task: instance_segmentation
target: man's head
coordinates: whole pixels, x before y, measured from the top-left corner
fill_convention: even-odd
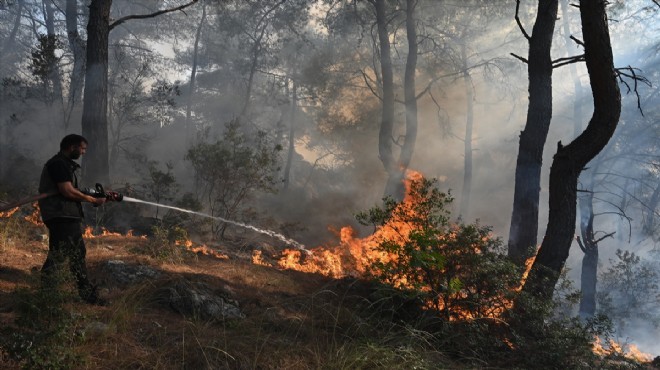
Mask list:
[[[70,134],[65,136],[60,143],[60,152],[61,152],[68,157],[74,160],[80,158],[81,155],[85,154],[87,148],[88,142],[83,136],[75,134]]]

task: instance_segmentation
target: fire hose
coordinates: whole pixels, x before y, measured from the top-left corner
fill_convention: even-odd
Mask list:
[[[100,183],[97,183],[95,188],[87,188],[79,189],[82,193],[97,198],[106,198],[107,201],[114,201],[118,202],[123,200],[123,194],[113,191],[106,191]],[[17,201],[4,205],[0,205],[0,212],[2,212],[30,203],[55,195],[60,193],[58,192],[50,192],[36,195],[21,199]]]

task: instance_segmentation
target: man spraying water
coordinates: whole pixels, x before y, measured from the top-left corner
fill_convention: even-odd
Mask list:
[[[47,257],[41,271],[42,275],[42,283],[45,289],[56,286],[57,280],[56,272],[62,268],[68,257],[69,261],[69,268],[76,281],[80,297],[85,301],[91,304],[103,304],[95,288],[89,281],[85,262],[86,250],[82,234],[82,223],[84,216],[81,203],[88,202],[98,206],[106,203],[106,197],[96,197],[82,192],[78,187],[78,172],[81,166],[75,161],[85,154],[88,143],[86,139],[80,135],[71,134],[64,137],[60,144],[60,151],[44,164],[39,185],[39,193],[50,195],[38,200],[42,219],[49,232],[49,249]]]

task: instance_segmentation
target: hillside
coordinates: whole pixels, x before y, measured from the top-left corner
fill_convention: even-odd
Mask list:
[[[61,292],[43,292],[38,289],[39,271],[47,253],[47,243],[42,240],[44,228],[22,222],[14,220],[13,238],[7,238],[9,222],[4,224],[3,242],[0,246],[0,319],[2,323],[0,360],[3,369],[31,368],[92,369],[406,369],[527,368],[508,344],[495,336],[485,337],[472,324],[451,326],[428,320],[411,301],[386,294],[374,285],[354,279],[333,279],[320,275],[253,264],[254,249],[261,251],[262,262],[275,261],[277,250],[264,244],[260,246],[225,243],[210,249],[193,245],[181,246],[151,238],[110,234],[86,238],[90,277],[99,284],[101,295],[109,301],[106,306],[93,306],[81,302],[74,293],[71,284]],[[605,368],[651,368],[618,356],[615,362],[599,360],[598,366]],[[497,333],[508,329],[492,322],[486,331]],[[211,307],[184,303],[186,296],[194,302],[213,301]],[[433,328],[443,335],[431,334],[419,327]],[[538,368],[544,368],[542,360],[547,354],[539,354]],[[582,358],[579,368],[592,368]],[[485,342],[474,342],[476,337]]]
[[[22,363],[9,353],[15,347],[13,351],[30,357],[34,367],[59,368],[119,369],[134,368],[156,369],[247,368],[297,369],[312,368],[426,368],[439,361],[450,364],[440,353],[424,350],[422,336],[416,344],[409,337],[402,343],[395,335],[401,328],[379,317],[380,326],[370,325],[368,316],[376,312],[366,299],[370,290],[362,283],[351,280],[335,280],[318,275],[257,265],[251,262],[251,247],[228,244],[219,246],[229,257],[225,258],[184,251],[176,260],[150,257],[145,252],[153,247],[153,240],[136,237],[111,235],[86,239],[88,268],[91,278],[99,283],[101,295],[109,301],[107,306],[92,306],[80,302],[72,291],[61,293],[62,310],[56,312],[43,306],[48,298],[38,291],[38,271],[46,257],[47,243],[42,241],[5,242],[0,252],[0,300],[2,327],[2,368],[19,368]],[[244,318],[212,319],[199,312],[177,311],[168,300],[169,288],[178,285],[196,285],[201,283],[211,292],[219,293],[228,301],[236,301]],[[130,282],[113,273],[111,267],[121,260],[126,266],[154,271]],[[19,320],[27,315],[28,323]]]

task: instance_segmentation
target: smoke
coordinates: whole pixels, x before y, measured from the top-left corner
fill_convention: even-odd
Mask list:
[[[107,188],[148,183],[148,164],[156,161],[161,167],[170,162],[181,191],[201,195],[191,163],[183,158],[194,142],[213,142],[223,135],[224,124],[238,117],[248,128],[266,130],[284,149],[280,156],[284,168],[291,124],[294,129],[296,154],[293,158],[288,193],[279,182],[276,194],[255,194],[249,206],[256,223],[312,246],[336,241],[333,231],[348,223],[364,233],[352,216],[381,201],[387,176],[378,157],[378,127],[380,123],[379,70],[373,51],[372,13],[366,1],[355,8],[318,8],[309,15],[299,1],[290,1],[267,13],[258,7],[241,7],[241,3],[209,2],[207,20],[201,32],[196,85],[192,93],[189,85],[195,31],[201,19],[201,6],[154,19],[127,22],[110,33],[109,112],[113,183]],[[467,119],[466,82],[474,88],[473,170],[470,207],[463,219],[493,226],[495,234],[506,240],[511,216],[518,137],[525,122],[528,98],[526,65],[509,54],[527,56],[527,43],[513,18],[515,1],[502,1],[483,9],[460,1],[428,1],[419,1],[420,33],[428,37],[422,44],[417,76],[417,91],[427,90],[419,99],[419,132],[411,168],[439,181],[455,198],[453,214],[457,217],[463,178],[465,124]],[[63,102],[46,103],[45,93],[29,72],[30,54],[36,44],[29,17],[41,17],[39,1],[25,1],[21,10],[16,1],[0,9],[0,98],[0,173],[3,187],[36,189],[41,164],[56,152],[63,132]],[[640,223],[655,214],[644,206],[658,181],[657,136],[657,91],[637,81],[644,116],[637,110],[637,95],[623,84],[623,114],[615,138],[603,153],[596,184],[596,228],[603,233],[617,232],[600,243],[600,271],[606,271],[616,249],[630,250],[646,257],[657,241]],[[576,124],[585,127],[593,110],[585,65],[576,64],[576,75],[584,89],[578,97],[569,65],[556,69],[553,76],[553,118],[544,153],[539,221],[539,242],[547,222],[548,172],[559,141],[566,144],[573,139]],[[657,11],[641,1],[630,1],[613,8],[610,24],[616,66],[634,66],[657,87],[658,71],[655,43],[658,38]],[[406,56],[405,33],[403,27],[392,35],[397,100],[403,100],[403,71]],[[112,18],[153,11],[158,2],[114,0]],[[652,338],[659,333],[642,324],[629,326],[625,332],[646,351],[660,354]],[[582,47],[568,42],[558,22],[552,58],[582,54]],[[569,277],[578,285],[582,252],[574,246],[568,260]],[[560,23],[568,19],[571,33],[580,40],[578,8],[569,6],[567,15],[560,14]],[[72,53],[63,49],[60,67],[65,90],[70,79]],[[523,4],[520,16],[526,31],[532,32],[535,5]],[[405,133],[403,105],[397,101],[395,142]],[[185,110],[189,97],[192,103],[190,124],[195,128],[193,143],[186,141]],[[80,132],[81,102],[74,108],[70,132]],[[294,83],[299,96],[295,119],[290,117]],[[459,73],[463,62],[469,69],[469,81]],[[460,60],[459,46],[466,45],[467,60]],[[574,117],[574,104],[582,106],[582,117]],[[174,89],[153,90],[167,82]],[[56,32],[64,40],[67,32],[61,27]],[[245,116],[240,114],[247,101],[249,108]],[[626,80],[634,91],[635,81]],[[84,15],[79,32],[84,33]],[[273,175],[282,180],[281,170]]]

